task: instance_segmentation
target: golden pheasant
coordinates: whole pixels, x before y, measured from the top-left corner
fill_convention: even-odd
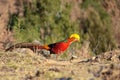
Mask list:
[[[62,42],[57,42],[52,44],[46,45],[40,46],[42,45],[31,43],[19,43],[12,46],[5,50],[6,51],[11,51],[15,48],[28,48],[34,51],[35,50],[44,49],[50,51],[50,54],[60,54],[60,53],[65,51],[70,45],[72,43],[78,41],[80,41],[80,36],[77,34],[72,34],[71,36],[64,41]]]

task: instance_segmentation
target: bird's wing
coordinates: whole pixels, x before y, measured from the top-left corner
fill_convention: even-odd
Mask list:
[[[54,53],[54,54],[58,54],[64,51],[68,48],[69,45],[67,43],[63,42],[58,42],[60,43],[56,43],[48,45],[50,47],[50,51]]]

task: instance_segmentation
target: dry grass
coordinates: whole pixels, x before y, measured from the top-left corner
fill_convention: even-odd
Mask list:
[[[109,72],[109,71],[106,67],[108,66],[109,69],[110,64],[117,65],[115,64],[119,62],[114,62],[114,60],[109,61],[105,60],[105,58],[99,57],[97,58],[101,59],[101,58],[103,59],[102,62],[99,60],[86,62],[87,61],[83,62],[80,63],[81,59],[80,58],[70,61],[61,61],[49,59],[45,59],[45,58],[39,55],[35,54],[31,52],[22,53],[10,52],[0,52],[0,80],[60,80],[60,78],[66,78],[76,80],[86,80],[95,79],[100,80],[98,79],[109,78],[106,72]],[[113,75],[111,74],[112,77],[110,77],[115,79],[114,77],[119,75],[120,66],[120,64],[116,64],[119,66],[117,68],[110,68],[110,71],[111,71],[116,74]],[[118,53],[116,54],[120,54],[119,51],[117,51]],[[102,73],[105,73],[105,75],[102,75]],[[102,66],[102,70],[101,68]],[[106,79],[108,80],[110,79]],[[115,54],[115,51],[114,52]]]

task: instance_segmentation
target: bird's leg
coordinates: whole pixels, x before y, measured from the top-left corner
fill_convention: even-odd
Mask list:
[[[58,56],[60,55],[56,54],[52,54],[54,55],[51,54],[52,59],[57,60],[58,60]]]
[[[59,54],[56,54],[56,60],[58,60],[59,56]]]
[[[60,61],[60,54],[56,54],[56,56],[55,60]]]

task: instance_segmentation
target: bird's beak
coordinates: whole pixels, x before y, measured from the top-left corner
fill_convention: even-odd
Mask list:
[[[76,42],[80,42],[80,40],[76,39],[75,40]]]

